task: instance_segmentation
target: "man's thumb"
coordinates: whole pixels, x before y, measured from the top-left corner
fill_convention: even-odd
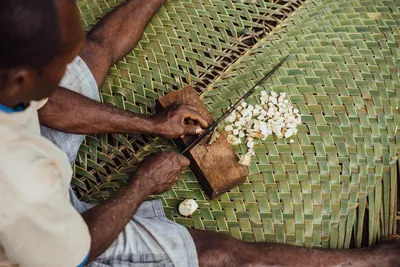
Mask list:
[[[183,155],[179,155],[179,157],[180,163],[182,167],[186,167],[190,165],[190,160],[184,156]]]

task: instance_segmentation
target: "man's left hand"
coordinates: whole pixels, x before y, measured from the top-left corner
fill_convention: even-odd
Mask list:
[[[163,111],[153,116],[152,119],[154,124],[155,134],[156,134],[168,139],[173,139],[187,135],[195,135],[201,133],[204,129],[208,127],[208,123],[201,116],[197,110],[194,106],[174,103]]]

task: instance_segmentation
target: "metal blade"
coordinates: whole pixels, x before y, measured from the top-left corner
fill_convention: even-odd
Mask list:
[[[266,80],[279,69],[280,66],[286,61],[289,56],[288,54],[287,56],[283,58],[280,62],[259,81],[244,95],[233,105],[220,117],[211,125],[194,141],[181,152],[181,154],[183,154],[189,151],[198,144],[209,134],[219,125],[219,123],[223,120],[230,114],[240,105],[242,101],[248,98],[258,87],[261,84]]]

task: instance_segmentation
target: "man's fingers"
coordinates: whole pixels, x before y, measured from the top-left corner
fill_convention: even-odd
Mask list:
[[[180,164],[181,167],[186,167],[190,165],[190,163],[189,159],[182,155],[174,152],[167,152],[173,157],[175,158],[172,160]]]
[[[201,127],[206,128],[208,127],[208,123],[207,122],[201,115],[198,111],[197,108],[191,105],[181,105],[181,107],[188,113],[185,115],[185,119],[190,122],[191,121],[193,121],[189,124],[197,123],[200,124]]]
[[[185,119],[190,119],[197,122],[202,128],[207,128],[208,126],[208,125],[207,121],[203,118],[201,116],[198,112],[194,111],[190,111],[192,112],[188,112],[185,116]]]
[[[173,102],[172,104],[167,107],[167,110],[172,111],[170,110],[174,110],[180,107],[182,105],[178,102]]]
[[[188,119],[186,120],[187,124],[192,125],[196,125],[196,122],[195,121],[191,119]]]
[[[198,110],[195,106],[189,105],[184,105],[184,107],[189,109],[195,112],[198,112]]]
[[[179,157],[180,163],[182,167],[186,167],[190,165],[190,160],[184,156],[182,155],[178,155]]]
[[[200,126],[192,125],[186,125],[184,129],[184,134],[187,135],[197,135],[203,132],[203,130]]]

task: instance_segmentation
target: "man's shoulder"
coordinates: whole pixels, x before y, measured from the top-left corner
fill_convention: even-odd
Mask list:
[[[58,266],[60,262],[64,263],[68,266],[77,266],[87,254],[90,248],[90,234],[87,226],[81,216],[71,204],[68,195],[68,191],[72,174],[72,170],[66,155],[48,140],[43,137],[25,132],[20,133],[12,129],[0,126],[0,244],[4,249],[7,257],[23,266]]]
[[[29,132],[21,131],[18,128],[16,129],[12,127],[9,127],[6,123],[5,125],[1,124],[0,125],[0,144],[4,147],[8,142],[18,140],[22,137],[29,139],[35,135],[30,134]],[[0,148],[1,150],[1,146]]]
[[[41,151],[40,147],[43,147],[40,140],[42,137],[35,135],[29,133],[24,131],[19,131],[10,127],[4,125],[0,125],[0,157],[3,161],[0,161],[0,167],[5,162],[9,161],[18,154],[25,153],[25,155],[18,155],[22,161],[25,158],[30,156],[30,154],[34,154],[38,155]],[[21,162],[19,160],[14,163]]]
[[[31,154],[35,154],[37,156],[53,158],[54,159],[59,159],[54,157],[54,153],[57,156],[64,155],[64,153],[56,146],[44,137],[40,135],[29,133],[31,132],[12,128],[5,125],[0,125],[0,158],[8,158],[18,153],[24,152],[27,156]],[[21,159],[26,158],[22,156]]]
[[[18,132],[9,127],[5,125],[0,124],[0,133],[1,139],[0,137],[0,142],[4,141],[5,138],[10,138],[15,133],[17,133]]]
[[[13,194],[23,196],[26,201],[31,202],[41,201],[57,191],[66,191],[60,186],[64,183],[69,183],[72,174],[72,170],[64,153],[43,137],[21,132],[21,133],[6,127],[0,126],[0,187]],[[12,194],[8,196],[12,199]]]

